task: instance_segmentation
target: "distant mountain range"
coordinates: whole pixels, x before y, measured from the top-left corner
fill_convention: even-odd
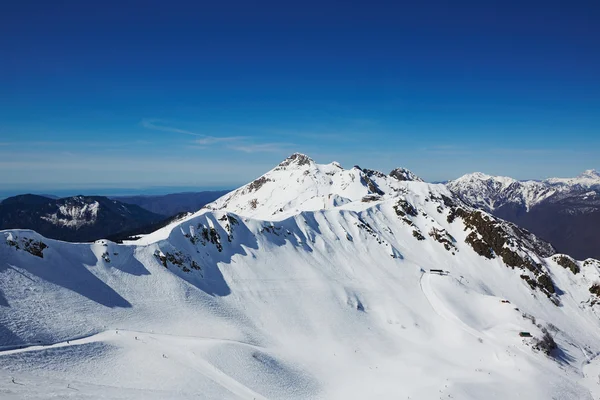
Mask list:
[[[596,170],[589,170],[574,178],[552,178],[541,181],[519,181],[513,178],[487,175],[479,172],[465,175],[447,183],[447,187],[458,197],[466,203],[489,212],[529,230],[543,239],[552,243],[558,251],[580,258],[594,257],[600,259],[600,175]]]
[[[0,229],[32,229],[47,237],[67,241],[85,242],[99,239],[118,232],[130,230],[158,222],[166,218],[161,215],[153,213],[138,206],[124,203],[101,196],[77,196],[59,199],[53,199],[42,196],[29,194],[16,196],[3,200],[0,204]]]
[[[109,198],[98,196],[77,196],[59,199],[48,196],[25,195],[9,198],[0,203],[0,229],[28,228],[33,229],[50,238],[71,241],[91,241],[102,238],[118,241],[128,238],[150,233],[181,217],[185,213],[196,212],[207,204],[214,202],[211,207],[231,207],[232,202],[238,203],[242,210],[252,216],[259,209],[268,209],[272,215],[260,215],[267,220],[297,208],[296,203],[306,201],[314,209],[326,208],[330,204],[344,204],[349,200],[335,193],[323,200],[315,200],[317,193],[303,192],[301,198],[286,195],[286,185],[279,187],[286,201],[269,207],[258,207],[262,201],[274,202],[278,197],[255,199],[252,194],[263,186],[270,186],[272,178],[265,175],[250,184],[240,201],[240,190],[191,192],[162,195],[114,196]],[[452,193],[463,202],[521,226],[554,245],[558,251],[582,259],[590,257],[600,258],[600,235],[597,228],[600,224],[600,172],[589,170],[574,178],[552,178],[540,181],[531,180],[521,181],[508,177],[486,175],[479,172],[468,174],[445,184]],[[404,169],[396,169],[388,175],[398,181],[422,181],[419,177]],[[373,183],[379,178],[379,172],[366,169],[364,173],[374,190],[369,199],[374,201],[379,195]],[[331,163],[332,174],[342,167],[335,163]],[[348,182],[349,187],[355,183]]]
[[[133,196],[109,198],[102,196],[75,196],[63,198],[27,194],[11,197],[0,202],[0,229],[32,229],[49,238],[77,242],[86,242],[106,238],[120,240],[129,236],[149,233],[173,221],[179,214],[198,210],[203,206],[221,196],[227,191],[214,191],[209,192],[184,193],[156,196]]]
[[[110,198],[128,204],[134,204],[154,213],[169,217],[184,212],[194,212],[211,202],[228,193],[230,190],[223,190],[219,191],[211,191],[191,192],[177,193],[162,195],[147,195],[125,196],[110,196]]]

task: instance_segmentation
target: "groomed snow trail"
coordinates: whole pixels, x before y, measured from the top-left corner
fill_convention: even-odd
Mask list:
[[[247,400],[265,400],[265,397],[242,384],[200,357],[197,357],[178,346],[179,342],[185,342],[199,344],[232,344],[246,346],[256,349],[259,347],[250,344],[232,340],[188,336],[184,336],[118,329],[114,329],[85,337],[65,341],[53,344],[29,346],[17,349],[0,351],[0,360],[5,356],[37,352],[44,352],[64,348],[72,348],[93,343],[110,343],[123,347],[128,347],[127,342],[137,344],[149,345],[149,351],[161,351],[165,360],[176,358],[185,361],[189,368],[193,368],[198,373],[206,377],[230,392],[237,398]]]

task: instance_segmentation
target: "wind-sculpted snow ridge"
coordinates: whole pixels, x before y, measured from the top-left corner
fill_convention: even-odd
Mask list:
[[[594,358],[599,352],[600,262],[591,259],[581,262],[564,255],[554,255],[551,247],[528,232],[461,202],[445,186],[402,180],[374,171],[355,167],[346,171],[337,163],[321,165],[297,153],[261,177],[195,213],[137,241],[121,244],[102,240],[92,244],[65,243],[44,238],[31,230],[0,231],[0,391],[2,398],[56,398],[357,399],[514,399],[516,393],[527,399],[594,399],[599,362]]]

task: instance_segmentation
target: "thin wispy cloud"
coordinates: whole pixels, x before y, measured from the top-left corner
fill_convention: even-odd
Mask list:
[[[207,136],[200,139],[194,140],[193,142],[198,145],[202,146],[206,146],[219,143],[234,142],[240,142],[246,140],[247,138],[242,136],[222,137]]]
[[[140,123],[141,126],[148,129],[156,130],[165,132],[176,133],[195,136],[200,138],[194,140],[193,143],[200,146],[208,146],[220,143],[245,141],[249,138],[242,136],[225,136],[221,137],[201,134],[199,133],[170,126],[160,124],[158,120],[144,119]]]
[[[201,149],[205,149],[212,146],[219,145],[223,145],[226,149],[248,153],[271,152],[279,152],[288,150],[292,143],[276,143],[272,142],[262,143],[258,143],[247,136],[217,136],[205,135],[171,126],[159,124],[159,120],[149,119],[145,119],[140,122],[140,125],[148,129],[196,136],[200,138],[193,140],[190,147]]]
[[[156,130],[166,132],[177,133],[196,136],[205,136],[200,134],[187,130],[180,129],[175,127],[158,124],[159,120],[147,119],[143,119],[140,123],[141,126],[148,129]]]

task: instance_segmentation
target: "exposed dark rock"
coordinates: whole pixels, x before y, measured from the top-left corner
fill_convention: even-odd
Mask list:
[[[407,201],[403,199],[399,199],[394,207],[393,207],[397,215],[402,217],[406,215],[409,215],[415,217],[418,215],[418,212],[414,206]]]
[[[251,192],[259,190],[264,184],[272,180],[263,176],[261,177],[255,180],[248,185],[248,191]]]
[[[447,217],[447,222],[450,223],[454,222],[457,216],[458,216],[456,212],[457,212],[458,208],[451,208],[449,213]]]
[[[421,232],[417,230],[413,230],[412,235],[413,233],[413,238],[414,236],[417,240],[421,241],[426,239],[422,234]]]
[[[457,249],[454,243],[455,239],[444,229],[438,229],[434,227],[429,231],[429,236],[435,240],[443,245],[446,250],[453,252],[457,250]]]
[[[549,331],[545,327],[541,328],[543,334],[541,338],[534,339],[533,348],[540,351],[544,352],[547,356],[552,356],[558,348],[558,346]]]
[[[314,162],[311,158],[303,154],[299,153],[294,153],[279,164],[279,167],[286,167],[292,164],[292,163],[297,165],[300,166],[308,165]]]
[[[362,169],[362,170],[369,178],[373,176],[375,176],[384,179],[386,178],[386,175],[380,171],[368,169]]]
[[[363,202],[370,202],[377,201],[381,199],[381,197],[380,195],[370,194],[365,196],[360,200]]]
[[[401,220],[405,223],[410,226],[415,226],[415,223],[414,225],[413,221],[406,217],[402,217]]]
[[[570,269],[573,274],[576,274],[580,272],[580,269],[576,262],[570,257],[565,255],[557,255],[553,257],[553,259],[556,263],[566,269]]]
[[[7,239],[6,242],[9,246],[13,247],[17,250],[22,250],[27,252],[34,256],[42,258],[44,257],[43,252],[48,247],[45,243],[29,238],[19,238],[15,236],[13,240]]]
[[[369,177],[367,174],[362,174],[361,177],[361,182],[368,188],[370,192],[375,194],[382,195],[385,193],[381,190],[379,188]]]
[[[450,207],[455,207],[456,205],[455,201],[448,197],[442,194],[441,193],[441,197],[443,202],[445,206]]]
[[[389,173],[389,177],[390,176],[400,181],[417,181],[422,182],[423,180],[419,177],[414,174],[410,171],[406,169],[402,168],[396,168]]]
[[[541,287],[548,293],[554,294],[555,292],[554,284],[553,284],[552,280],[547,274],[543,273],[544,274],[539,275],[537,280],[540,287]]]
[[[537,287],[549,297],[556,292],[551,277],[542,270],[542,266],[537,263],[523,250],[527,249],[538,253],[542,252],[535,247],[533,239],[527,243],[526,238],[531,234],[503,221],[498,220],[480,211],[469,211],[462,208],[456,208],[454,214],[458,217],[462,218],[465,224],[465,230],[471,230],[465,240],[478,254],[489,259],[500,257],[507,266],[532,271],[537,277],[537,281],[525,274],[520,276],[534,289]]]
[[[198,264],[196,261],[192,260],[190,256],[184,254],[180,251],[176,251],[172,253],[168,252],[164,253],[164,254],[157,249],[154,254],[155,256],[165,268],[169,268],[169,264],[180,269],[184,272],[187,273],[191,272],[192,269],[201,272],[202,268]]]

